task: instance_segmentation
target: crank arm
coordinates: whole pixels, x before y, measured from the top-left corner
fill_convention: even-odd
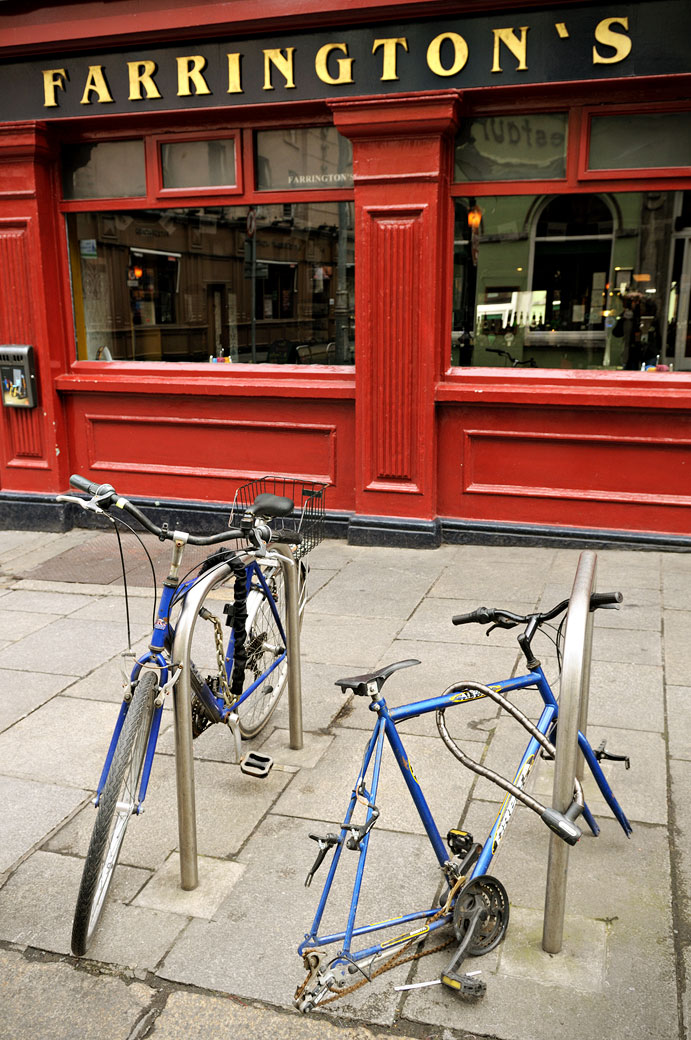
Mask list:
[[[482,997],[486,990],[486,984],[477,978],[465,975],[460,972],[460,967],[475,936],[478,926],[486,920],[488,916],[487,910],[481,905],[475,909],[466,933],[447,968],[441,974],[441,983],[465,996]]]

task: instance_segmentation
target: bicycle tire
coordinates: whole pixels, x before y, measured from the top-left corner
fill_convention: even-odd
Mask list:
[[[253,586],[248,595],[247,605],[248,609],[245,676],[244,689],[256,681],[285,649],[285,645],[264,589]],[[265,727],[276,708],[287,682],[288,667],[287,655],[237,709],[241,735],[248,739],[255,736]],[[285,591],[282,570],[278,567],[267,580],[285,632]]]
[[[136,804],[138,788],[153,717],[158,675],[148,670],[137,684],[115,750],[111,765],[101,797],[84,867],[75,910],[71,944],[72,953],[76,956],[84,956],[99,922],[117,863],[128,823]]]

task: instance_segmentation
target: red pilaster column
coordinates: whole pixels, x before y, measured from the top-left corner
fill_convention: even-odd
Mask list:
[[[332,106],[336,128],[353,143],[356,226],[356,379],[357,481],[354,495],[358,517],[402,517],[421,522],[420,529],[432,531],[437,513],[437,473],[434,387],[448,361],[451,327],[450,299],[452,272],[453,213],[449,193],[458,93],[450,91],[411,96],[337,101]]]
[[[36,358],[38,406],[32,409],[13,408],[0,405],[0,490],[9,491],[53,492],[64,482],[63,463],[59,447],[65,443],[61,434],[62,419],[53,387],[54,376],[65,368],[65,327],[59,268],[55,201],[56,193],[56,167],[55,156],[42,123],[24,123],[0,126],[0,334],[0,344],[33,345]]]

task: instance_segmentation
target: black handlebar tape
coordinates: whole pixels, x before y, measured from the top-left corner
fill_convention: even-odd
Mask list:
[[[487,624],[493,620],[492,612],[487,607],[481,607],[469,613],[456,615],[452,617],[452,624],[456,625],[460,625],[472,623]]]
[[[612,592],[606,593],[593,593],[590,598],[590,611],[594,610],[599,607],[620,604],[623,600],[623,596],[621,592]]]

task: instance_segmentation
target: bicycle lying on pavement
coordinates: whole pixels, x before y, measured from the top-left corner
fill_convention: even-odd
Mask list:
[[[121,514],[133,516],[146,531],[172,544],[170,566],[157,602],[149,648],[136,660],[126,681],[123,700],[94,799],[97,814],[85,862],[75,912],[71,945],[73,955],[82,956],[90,944],[101,916],[131,815],[140,815],[148,787],[164,703],[186,668],[189,672],[193,733],[196,737],[214,722],[230,726],[239,760],[241,737],[252,738],[268,723],[286,685],[289,670],[283,573],[286,558],[272,546],[294,546],[291,555],[299,569],[299,607],[305,607],[307,571],[303,556],[322,539],[324,485],[267,477],[239,488],[232,516],[239,513],[239,525],[204,537],[154,524],[142,511],[108,484],[99,485],[75,474],[69,484],[90,496],[88,500],[69,495],[59,495],[59,501],[72,502],[131,530]],[[173,659],[176,627],[182,625],[188,595],[203,578],[206,590],[197,615],[210,625],[213,654],[205,663]],[[218,549],[188,574],[179,577],[186,546],[213,546],[235,540],[236,547]],[[242,762],[243,771],[265,776],[272,761],[266,756],[249,753]],[[293,517],[294,498],[272,492],[271,487],[300,496],[300,517]],[[211,608],[224,612],[229,633],[226,641],[221,620]],[[280,519],[287,526],[273,532],[269,522]]]
[[[342,691],[368,698],[376,719],[339,833],[309,834],[318,844],[318,854],[305,882],[307,886],[331,851],[330,867],[312,924],[298,950],[308,974],[296,991],[294,1003],[304,1013],[348,994],[389,969],[457,942],[457,948],[439,981],[462,996],[481,997],[487,988],[477,972],[461,973],[461,965],[467,956],[477,957],[495,949],[505,936],[509,918],[509,899],[502,883],[488,873],[518,801],[529,808],[563,841],[574,846],[582,835],[576,821],[581,815],[595,837],[600,829],[584,801],[581,783],[575,778],[572,802],[564,813],[545,806],[526,791],[526,784],[539,756],[556,757],[559,704],[532,647],[533,637],[548,623],[563,615],[555,640],[559,661],[568,598],[547,612],[522,615],[501,609],[483,607],[452,619],[455,625],[475,623],[505,629],[526,626],[517,639],[528,669],[526,674],[485,685],[475,682],[457,682],[441,695],[390,709],[381,693],[384,684],[395,671],[421,663],[416,660],[399,661],[368,674],[337,680]],[[385,741],[390,746],[423,825],[442,874],[442,892],[436,905],[408,912],[390,920],[355,925],[370,839],[383,809],[376,803]],[[398,730],[401,723],[434,712],[441,740],[459,762],[504,791],[506,796],[483,844],[475,842],[471,834],[454,826],[443,841]],[[530,737],[511,781],[469,757],[449,734],[445,719],[446,711],[488,697],[525,729]],[[358,854],[346,927],[335,934],[320,934],[321,924],[344,849]],[[602,744],[595,752],[580,731],[577,742],[601,793],[627,836],[632,830],[601,769],[600,759],[629,760],[607,752]],[[506,695],[537,688],[542,702],[541,714],[535,725]],[[409,952],[412,947],[451,923],[454,937],[421,952]],[[592,593],[589,610],[617,606],[622,598],[620,593]],[[394,926],[410,928],[394,937],[377,941],[374,935]]]

